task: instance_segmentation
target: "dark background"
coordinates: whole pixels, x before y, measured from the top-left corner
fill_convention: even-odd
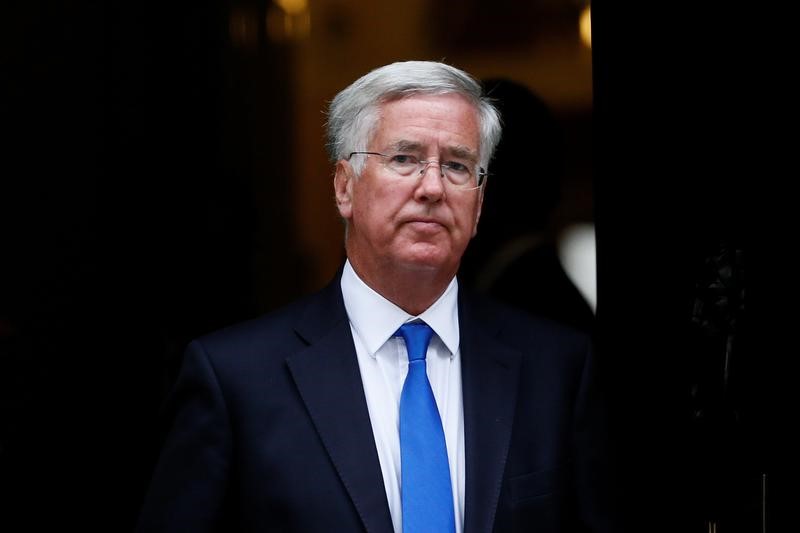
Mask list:
[[[31,531],[72,524],[82,530],[125,531],[132,527],[158,448],[158,411],[175,376],[183,347],[192,337],[276,307],[303,292],[304,261],[287,232],[289,185],[280,179],[287,167],[286,48],[264,46],[246,59],[229,53],[224,25],[225,2],[122,3],[38,1],[3,4],[2,38],[2,255],[0,259],[0,526],[3,531]],[[791,320],[776,304],[776,295],[788,298],[793,282],[781,192],[773,186],[786,172],[778,156],[785,146],[774,123],[784,116],[780,77],[778,14],[728,6],[725,11],[683,3],[625,6],[594,2],[595,190],[598,266],[598,348],[609,388],[626,514],[639,531],[705,531],[705,520],[719,520],[720,531],[759,531],[762,475],[769,476],[769,530],[780,531],[782,484],[788,477],[782,453],[786,385],[790,376],[779,368],[790,354]],[[716,271],[706,261],[722,250],[735,253],[733,286],[721,289],[731,313],[716,315],[716,327],[695,314],[697,299],[718,302],[721,296],[705,283]],[[729,387],[721,390],[719,366],[730,333],[735,337]],[[268,180],[268,195],[254,178]]]
[[[783,81],[784,34],[775,12],[749,4],[728,8],[682,2],[634,9],[611,2],[594,2],[593,9],[596,168],[595,199],[598,257],[598,342],[612,388],[613,413],[621,453],[625,509],[636,531],[710,531],[707,522],[716,522],[717,531],[784,531],[788,522],[786,490],[790,482],[787,434],[792,376],[788,369],[793,298],[796,294],[786,276],[786,247],[792,238],[787,208],[793,201],[782,184],[786,166],[780,123],[787,111]],[[728,380],[723,380],[725,352],[729,349]],[[766,514],[762,516],[762,482],[766,483]]]

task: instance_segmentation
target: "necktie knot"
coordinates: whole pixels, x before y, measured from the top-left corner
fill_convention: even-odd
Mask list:
[[[409,362],[425,360],[427,349],[433,334],[433,329],[424,322],[404,323],[398,330],[395,335],[403,337],[406,346]]]

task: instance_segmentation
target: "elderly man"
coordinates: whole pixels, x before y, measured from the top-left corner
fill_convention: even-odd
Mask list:
[[[334,281],[322,292],[270,315],[196,340],[189,346],[171,404],[173,421],[140,518],[140,531],[450,532],[616,530],[609,509],[603,422],[593,378],[590,342],[579,333],[461,293],[456,276],[462,254],[478,227],[490,156],[501,134],[498,114],[469,75],[446,64],[404,61],[373,70],[337,95],[329,108],[329,150],[335,166],[334,188],[337,207],[346,224],[346,262]]]

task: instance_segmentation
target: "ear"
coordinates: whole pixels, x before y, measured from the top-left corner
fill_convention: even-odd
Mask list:
[[[478,223],[482,212],[482,208],[484,197],[485,190],[489,182],[485,181],[480,189],[479,188],[478,199],[477,212],[473,229],[472,236],[473,238],[477,233]]]
[[[349,162],[345,160],[339,160],[336,164],[334,179],[334,187],[336,204],[341,217],[349,221],[352,216],[352,199],[353,183],[355,179],[355,174],[353,169]]]

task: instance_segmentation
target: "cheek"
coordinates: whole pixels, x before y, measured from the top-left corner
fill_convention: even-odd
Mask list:
[[[354,212],[361,216],[362,220],[367,221],[390,221],[403,205],[402,191],[390,189],[365,186],[360,189],[354,197]]]
[[[460,226],[463,232],[471,238],[476,234],[479,218],[479,206],[474,203],[470,203],[461,206],[461,213],[463,214],[461,218]]]
[[[389,200],[383,197],[375,191],[364,188],[356,197],[355,195],[352,209],[353,215],[352,221],[363,233],[375,236],[390,230],[392,207]]]

